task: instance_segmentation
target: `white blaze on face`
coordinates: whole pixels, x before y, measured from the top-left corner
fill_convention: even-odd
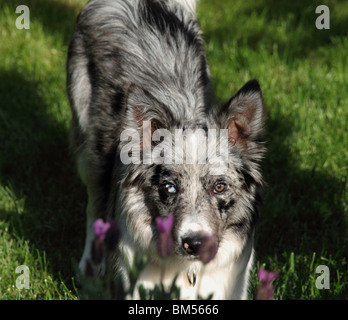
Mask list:
[[[200,233],[210,235],[213,233],[212,229],[210,228],[208,224],[204,219],[203,217],[198,217],[197,215],[193,214],[192,216],[186,217],[183,220],[180,227],[179,228],[178,234],[179,240],[191,234]]]
[[[202,129],[190,130],[192,129],[185,129],[184,131],[178,132],[183,136],[178,141],[183,141],[185,157],[185,164],[205,164],[207,159],[207,143],[206,132]]]

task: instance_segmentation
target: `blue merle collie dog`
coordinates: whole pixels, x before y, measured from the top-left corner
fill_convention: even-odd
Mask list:
[[[79,267],[84,272],[90,254],[93,235],[93,222],[98,218],[115,217],[121,233],[113,270],[122,277],[125,288],[129,286],[126,258],[131,264],[136,256],[147,255],[148,261],[137,282],[147,288],[152,288],[161,280],[168,286],[177,274],[176,284],[180,289],[182,298],[193,299],[213,295],[213,299],[247,299],[249,275],[253,262],[253,246],[254,228],[258,215],[259,188],[262,184],[260,162],[265,150],[262,138],[264,110],[261,88],[256,80],[249,81],[219,109],[215,108],[211,88],[210,75],[200,28],[195,16],[196,0],[91,0],[80,13],[69,49],[67,65],[67,88],[73,116],[71,140],[80,176],[88,191],[86,246]],[[174,222],[171,232],[173,242],[171,255],[165,258],[159,254],[157,244],[159,238],[156,217],[164,218],[174,214]],[[202,238],[212,234],[217,250],[212,260],[204,266],[200,258]],[[164,275],[160,275],[164,261],[166,266]]]

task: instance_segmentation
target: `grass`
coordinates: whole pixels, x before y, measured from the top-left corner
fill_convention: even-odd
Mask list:
[[[274,0],[245,1],[239,0],[201,0],[197,11],[204,36],[217,103],[227,99],[250,78],[257,78],[261,84],[268,111],[267,129],[268,151],[264,164],[266,186],[256,234],[256,265],[252,274],[251,297],[257,286],[256,270],[263,264],[269,270],[278,269],[279,276],[274,283],[276,299],[348,299],[347,282],[347,190],[348,138],[347,131],[348,109],[348,4],[338,0],[316,2],[305,0],[287,2]],[[71,116],[65,90],[65,62],[68,43],[78,12],[86,2],[81,0],[45,0],[19,1],[29,6],[31,19],[30,30],[17,30],[15,26],[17,0],[0,0],[0,266],[0,299],[78,299],[79,295],[74,282],[74,262],[79,259],[83,247],[86,195],[77,175],[68,150],[68,129]],[[317,30],[315,9],[318,4],[326,4],[330,9],[330,30]],[[316,267],[324,264],[330,268],[330,290],[318,290],[315,285]],[[23,264],[30,268],[30,290],[16,289],[16,267]]]

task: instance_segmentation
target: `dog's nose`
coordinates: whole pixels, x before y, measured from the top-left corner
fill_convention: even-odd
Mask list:
[[[182,245],[184,250],[188,255],[197,256],[198,256],[200,247],[202,243],[202,235],[197,233],[198,234],[193,234],[189,236],[185,237],[182,238]]]

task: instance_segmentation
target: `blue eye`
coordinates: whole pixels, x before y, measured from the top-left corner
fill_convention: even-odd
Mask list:
[[[169,184],[165,184],[166,191],[170,194],[175,194],[177,192],[176,188],[174,184],[168,183]]]

